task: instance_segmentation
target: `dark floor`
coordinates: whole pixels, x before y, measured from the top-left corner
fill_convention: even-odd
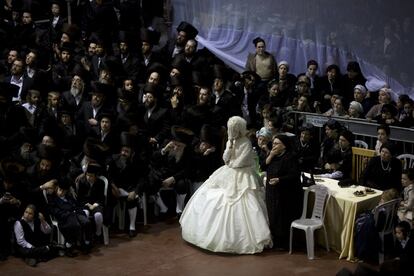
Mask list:
[[[304,249],[298,250],[291,255],[286,252],[265,251],[264,253],[255,255],[237,255],[215,254],[201,250],[188,244],[181,239],[179,223],[170,224],[162,223],[152,224],[144,233],[140,232],[137,237],[131,240],[125,234],[112,235],[109,246],[96,248],[89,256],[83,255],[74,258],[60,257],[45,263],[41,263],[35,268],[29,267],[20,259],[10,257],[6,262],[0,262],[0,275],[110,275],[114,276],[125,275],[155,275],[160,276],[165,275],[194,276],[200,275],[213,276],[224,275],[228,276],[235,275],[240,276],[247,275],[251,276],[282,275],[334,275],[341,268],[345,266],[353,270],[356,265],[344,260],[338,260],[338,255],[332,252],[328,253],[321,248],[316,253],[317,259],[308,262]]]

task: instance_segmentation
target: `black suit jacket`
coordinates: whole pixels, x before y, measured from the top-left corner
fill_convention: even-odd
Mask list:
[[[161,108],[163,107],[156,106],[152,112],[150,117],[148,117],[148,109],[144,115],[144,125],[147,131],[148,137],[153,137],[157,140],[160,145],[169,134],[170,132],[170,125],[169,116],[166,108]]]
[[[28,90],[32,88],[34,83],[33,79],[24,74],[23,75],[23,83],[20,95],[20,98],[22,102],[26,102],[26,98]],[[10,83],[12,76],[9,76],[5,78],[5,82]]]

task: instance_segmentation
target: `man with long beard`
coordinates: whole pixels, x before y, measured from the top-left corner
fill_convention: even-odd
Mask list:
[[[45,145],[41,144],[38,148],[38,156],[39,160],[32,166],[27,169],[28,180],[30,178],[30,184],[28,188],[30,198],[32,203],[36,205],[40,211],[44,214],[49,214],[46,210],[46,203],[44,199],[43,190],[50,191],[54,189],[57,182],[58,176],[57,167],[59,156],[59,150],[55,147]]]
[[[170,126],[167,109],[160,106],[161,94],[159,86],[151,83],[147,83],[143,88],[144,92],[145,100],[144,102],[146,111],[144,117],[144,126],[147,132],[149,144],[155,148],[159,147],[163,142],[169,133]]]
[[[62,100],[63,106],[65,109],[74,111],[75,113],[75,118],[78,118],[79,114],[79,112],[81,109],[85,101],[86,96],[84,92],[85,88],[85,84],[81,74],[79,73],[75,73],[72,78],[71,83],[70,90],[63,92],[62,96]]]
[[[137,235],[135,226],[138,206],[138,196],[143,190],[147,173],[147,167],[144,156],[140,152],[136,152],[136,148],[134,145],[137,137],[126,132],[120,134],[120,140],[121,148],[119,153],[114,155],[108,169],[108,177],[111,184],[112,192],[115,198],[120,201],[119,205],[125,202],[128,212],[130,225],[129,226],[129,237],[134,237]]]

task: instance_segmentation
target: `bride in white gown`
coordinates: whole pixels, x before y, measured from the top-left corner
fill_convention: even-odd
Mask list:
[[[262,251],[264,247],[271,247],[272,243],[268,222],[266,207],[261,190],[260,179],[255,170],[255,164],[254,153],[250,141],[246,135],[246,122],[243,118],[235,116],[230,118],[228,122],[228,139],[223,156],[225,164],[214,172],[194,194],[187,204],[182,214],[180,221],[183,239],[197,246],[211,251],[244,254],[254,254]]]

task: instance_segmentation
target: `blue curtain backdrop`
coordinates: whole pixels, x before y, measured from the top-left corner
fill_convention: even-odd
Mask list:
[[[248,53],[254,51],[253,39],[258,36],[264,38],[267,43],[267,50],[275,55],[278,62],[284,60],[289,61],[291,73],[298,74],[306,71],[306,62],[310,59],[315,59],[320,64],[319,75],[323,75],[327,66],[334,63],[340,66],[342,73],[346,72],[346,64],[352,60],[358,61],[364,74],[367,79],[377,79],[388,83],[396,95],[406,93],[414,97],[414,25],[414,1],[402,0],[387,1],[383,0],[360,1],[354,0],[343,1],[327,0],[223,0],[173,0],[174,29],[183,20],[190,22],[199,29],[198,40],[201,46],[206,47],[238,72],[243,71]]]

